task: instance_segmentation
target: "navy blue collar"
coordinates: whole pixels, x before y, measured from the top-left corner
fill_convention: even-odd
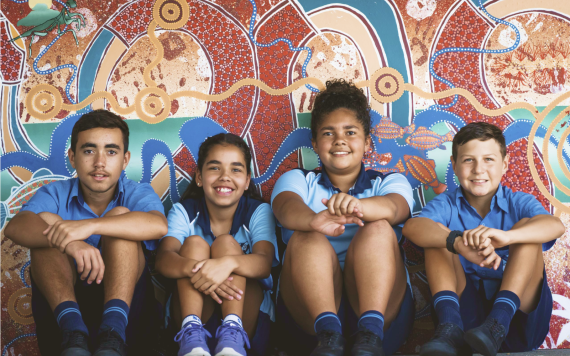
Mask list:
[[[500,183],[497,190],[497,191],[493,197],[491,203],[490,208],[491,212],[496,204],[501,210],[509,214],[509,205],[504,193],[504,187]],[[455,194],[456,204],[459,210],[460,206],[460,202],[462,201],[466,204],[470,206],[469,202],[467,200],[463,195],[461,185],[456,189]]]
[[[240,199],[233,218],[232,225],[230,232],[230,235],[235,236],[238,232],[241,227],[246,224],[248,200],[249,198],[244,195]],[[215,240],[215,237],[211,229],[209,214],[205,199],[203,196],[199,201],[199,214],[197,219],[197,223],[205,233],[209,233]]]
[[[349,191],[352,195],[363,193],[367,189],[371,189],[372,187],[371,179],[368,176],[363,163],[361,163],[360,171],[354,184]],[[317,183],[326,187],[340,192],[339,188],[335,187],[330,180],[326,171],[324,167],[321,167],[321,175]]]

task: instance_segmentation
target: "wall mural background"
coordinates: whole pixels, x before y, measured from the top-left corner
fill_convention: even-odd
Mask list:
[[[555,301],[550,333],[541,348],[570,348],[570,279],[568,256],[570,249],[570,145],[568,140],[570,111],[570,2],[543,0],[539,9],[531,0],[432,0],[347,0],[342,4],[326,0],[158,0],[154,1],[6,0],[1,2],[0,23],[2,92],[1,97],[1,228],[41,186],[75,175],[66,157],[72,126],[83,112],[104,107],[124,116],[131,130],[131,162],[125,173],[132,180],[151,183],[168,210],[192,178],[199,144],[208,136],[223,131],[239,134],[252,147],[254,180],[266,200],[278,176],[293,167],[315,168],[319,160],[310,147],[309,117],[316,94],[328,78],[347,78],[365,90],[373,110],[374,151],[364,157],[367,169],[404,173],[414,188],[417,212],[434,196],[457,186],[449,164],[452,137],[459,128],[472,121],[488,121],[505,130],[511,162],[503,184],[535,195],[550,212],[561,217],[568,231],[545,256],[548,276]],[[1,266],[1,355],[37,355],[34,323],[31,314],[29,275],[29,252],[2,236]],[[417,313],[414,333],[402,350],[408,353],[417,352],[434,330],[429,315],[429,295],[421,253],[409,244],[405,246],[413,283]]]

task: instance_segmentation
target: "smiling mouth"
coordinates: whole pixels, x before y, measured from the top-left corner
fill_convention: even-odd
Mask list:
[[[215,188],[216,191],[222,193],[229,193],[233,192],[233,189],[225,187],[219,187]]]
[[[332,155],[334,156],[341,157],[345,156],[349,154],[349,152],[333,152]]]
[[[93,173],[89,175],[91,176],[96,180],[102,180],[108,177],[108,175],[104,174],[97,173]]]
[[[489,180],[480,179],[476,179],[478,180],[469,180],[473,183],[484,183],[488,181]]]

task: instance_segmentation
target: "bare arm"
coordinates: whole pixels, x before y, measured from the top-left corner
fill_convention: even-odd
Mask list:
[[[178,279],[193,276],[192,270],[195,264],[199,261],[186,258],[181,256],[179,252],[182,245],[178,239],[167,235],[160,243],[156,257],[155,266],[158,272],[167,278]]]
[[[40,216],[30,211],[21,211],[13,217],[7,225],[4,232],[6,237],[17,244],[27,248],[39,248],[50,247],[49,242],[45,235],[43,233],[49,226]]]
[[[443,225],[441,225],[428,218],[418,217],[407,220],[403,228],[402,233],[403,235],[415,244],[423,248],[446,248],[446,240],[450,231],[449,229],[442,229]]]
[[[273,257],[275,253],[273,244],[268,241],[258,241],[253,245],[251,254],[236,256],[230,256],[222,257],[228,260],[233,266],[233,273],[247,278],[260,279],[268,278],[271,272],[271,268]]]
[[[290,230],[297,231],[313,231],[310,224],[316,214],[313,210],[306,205],[301,197],[296,193],[285,191],[277,195],[273,201],[272,205],[273,211],[277,219],[282,225],[284,227]]]
[[[168,225],[166,217],[161,213],[157,211],[142,212],[138,211],[134,211],[123,214],[95,219],[91,219],[94,224],[94,233],[104,235],[111,236],[127,240],[138,241],[152,240],[160,238],[168,233]]]
[[[365,221],[375,221],[384,219],[390,223],[390,225],[396,225],[405,221],[410,215],[410,209],[407,202],[404,197],[399,194],[392,193],[384,196],[375,196],[373,197],[360,199],[363,207],[363,215],[362,219]]]
[[[520,226],[516,226],[508,232],[510,236],[511,243],[545,243],[560,237],[565,233],[565,228],[560,219],[551,215],[543,214],[545,215],[537,215],[531,218],[525,223]]]

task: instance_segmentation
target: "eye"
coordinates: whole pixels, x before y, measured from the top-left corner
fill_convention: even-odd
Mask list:
[[[357,133],[354,131],[347,131],[347,135],[354,135]]]
[[[474,160],[470,158],[468,158],[463,161],[464,162],[471,162]]]
[[[494,161],[494,159],[489,157],[490,158],[485,158],[485,160],[489,162]]]
[[[85,154],[89,154],[93,153],[93,150],[89,149],[87,149],[82,152]]]
[[[211,166],[207,169],[210,170],[219,170],[219,167],[215,166]]]
[[[238,173],[243,171],[239,168],[233,168],[233,170],[231,171]]]
[[[110,150],[107,152],[111,155],[116,155],[118,152],[115,150]]]
[[[323,136],[332,136],[332,132],[325,132],[324,131]]]

